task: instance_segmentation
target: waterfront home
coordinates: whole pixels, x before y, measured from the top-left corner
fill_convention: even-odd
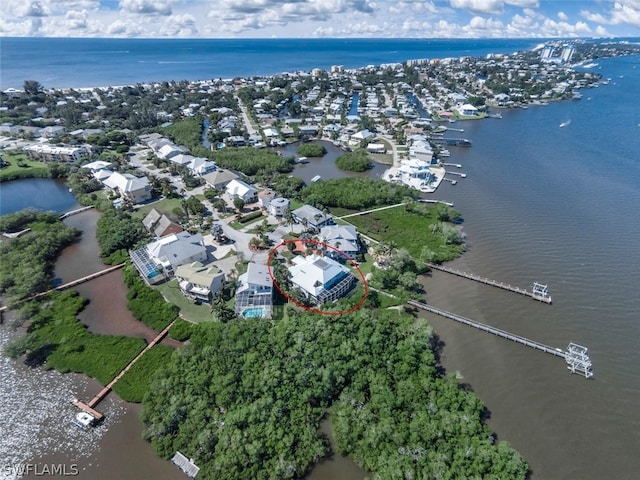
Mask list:
[[[360,252],[361,248],[356,227],[349,225],[344,226],[341,225],[327,226],[321,228],[319,236],[319,240],[333,247],[343,253],[348,257],[352,259]],[[328,249],[326,255],[342,262],[345,260],[344,256],[332,249]]]
[[[319,305],[350,295],[356,287],[357,281],[347,268],[329,257],[323,257],[316,254],[305,256],[295,256],[292,261],[294,265],[289,270],[292,285],[296,288],[309,300]]]
[[[199,262],[191,262],[193,263],[178,266],[175,271],[175,277],[177,278],[179,287],[182,293],[188,298],[196,302],[202,302],[209,303],[216,294],[222,290],[224,282],[224,273],[217,267],[213,265],[206,266]]]
[[[474,106],[470,104],[460,104],[453,108],[462,116],[478,116],[478,109]]]
[[[239,276],[240,285],[236,291],[235,298],[235,311],[236,315],[246,318],[271,318],[273,307],[273,283],[267,266],[254,263],[249,263],[246,272]]]
[[[110,176],[102,181],[103,185],[112,191],[112,193],[135,204],[143,202],[151,198],[151,193],[149,181],[146,177],[137,177],[129,173],[122,174],[118,172],[113,172]]]
[[[86,147],[82,146],[60,146],[43,143],[45,144],[36,144],[28,146],[23,149],[24,151],[30,159],[42,161],[63,162],[76,162],[88,158],[90,154],[90,150]]]
[[[318,231],[325,226],[334,224],[333,217],[330,213],[325,214],[320,210],[310,205],[304,205],[291,212],[294,220],[296,223],[305,224],[307,228]]]
[[[133,263],[145,281],[149,284],[155,284],[172,277],[179,266],[197,261],[206,263],[207,253],[201,234],[192,235],[187,232],[181,232],[162,237],[140,249],[130,252]]]
[[[258,191],[252,186],[241,180],[233,179],[226,186],[226,191],[230,197],[235,198],[241,198],[246,204],[251,203],[257,201],[257,197]]]
[[[377,154],[384,154],[386,153],[386,149],[385,144],[379,143],[369,143],[366,148],[368,153]]]

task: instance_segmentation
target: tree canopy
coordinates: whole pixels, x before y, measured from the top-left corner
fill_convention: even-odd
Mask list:
[[[310,184],[302,190],[300,194],[303,200],[314,205],[320,204],[329,207],[338,207],[352,209],[358,209],[395,204],[401,202],[404,197],[417,198],[419,193],[407,186],[390,183],[380,179],[356,178],[333,179]]]
[[[425,321],[396,311],[362,310],[349,315],[331,318],[305,313],[293,314],[276,322],[239,319],[228,322],[200,324],[192,333],[190,344],[182,348],[157,378],[143,403],[144,435],[162,457],[169,458],[178,450],[194,459],[203,478],[232,479],[281,479],[300,478],[328,452],[328,441],[317,429],[322,418],[330,411],[338,448],[379,478],[463,478],[524,479],[528,466],[507,444],[493,445],[489,429],[483,422],[484,407],[478,398],[458,385],[454,377],[440,375],[432,348],[432,333]]]
[[[373,164],[368,157],[366,150],[362,149],[359,149],[354,152],[347,152],[336,158],[336,166],[342,170],[358,172],[363,172],[372,168]]]

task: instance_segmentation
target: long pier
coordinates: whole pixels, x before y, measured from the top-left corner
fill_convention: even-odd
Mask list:
[[[95,408],[108,394],[112,389],[114,384],[123,377],[144,354],[163,339],[177,320],[174,320],[166,327],[153,339],[145,347],[139,354],[135,357],[97,394],[87,403],[82,402],[77,399],[73,401],[73,404],[80,409],[88,413],[94,417],[96,421],[102,420],[104,416],[99,412]]]
[[[531,291],[483,277],[444,266],[430,263],[426,264],[432,269],[444,272],[481,283],[522,295],[530,297],[534,299],[549,304],[553,303],[551,297],[546,291],[546,286],[535,283],[534,286],[534,290]],[[545,287],[543,288],[539,288],[537,292],[536,287]]]
[[[60,216],[61,219],[64,219],[70,216],[72,216],[83,212],[94,208],[95,207],[91,205],[89,206],[85,206],[65,213]]]
[[[119,264],[69,282],[46,291],[18,301],[18,304],[41,298],[55,291],[61,291],[78,285],[115,271],[124,267],[125,263]],[[7,305],[0,307],[0,312],[4,312],[8,309]]]
[[[431,306],[421,302],[410,300],[406,302],[415,307],[466,325],[495,335],[535,349],[554,356],[567,360],[567,352],[518,335],[513,334],[503,330],[463,317],[454,314]]]

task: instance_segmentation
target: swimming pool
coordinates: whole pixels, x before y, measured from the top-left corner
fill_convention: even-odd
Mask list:
[[[245,309],[242,313],[243,318],[257,318],[264,317],[266,316],[266,312],[264,308],[262,307],[251,307],[253,308],[249,308]]]

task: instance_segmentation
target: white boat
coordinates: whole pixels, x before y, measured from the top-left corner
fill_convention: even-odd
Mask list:
[[[571,121],[572,120],[567,120],[569,121],[563,122],[558,126],[561,128],[565,127],[569,125],[570,125]]]
[[[73,423],[82,428],[87,428],[95,424],[95,419],[92,415],[85,411],[81,411],[74,416]]]
[[[313,183],[315,183],[321,180],[321,176],[319,175],[317,175],[313,177],[310,181]]]

